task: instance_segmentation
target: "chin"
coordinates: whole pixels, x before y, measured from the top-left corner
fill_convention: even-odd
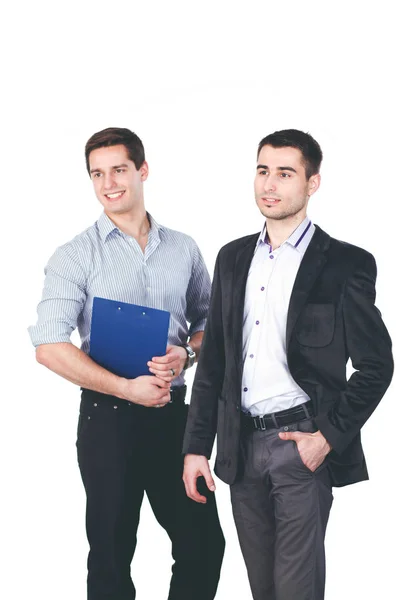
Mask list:
[[[265,214],[266,218],[270,219],[271,220],[283,220],[289,217],[291,215],[283,214]]]
[[[283,213],[278,212],[277,207],[267,207],[263,205],[262,207],[259,207],[261,212],[265,217],[277,219],[284,218],[286,215]]]

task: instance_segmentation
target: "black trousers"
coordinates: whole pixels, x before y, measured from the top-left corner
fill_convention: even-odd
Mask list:
[[[136,545],[136,537],[142,500],[145,491],[156,518],[171,538],[174,562],[168,600],[210,600],[214,598],[218,584],[225,543],[218,517],[214,494],[207,491],[204,480],[199,482],[200,491],[208,497],[207,504],[201,505],[187,498],[182,480],[183,459],[182,444],[188,408],[184,403],[184,394],[162,408],[148,408],[89,390],[83,390],[78,428],[77,448],[79,465],[87,497],[86,526],[90,550],[88,558],[88,600],[132,600],[137,597],[130,573],[130,567]]]

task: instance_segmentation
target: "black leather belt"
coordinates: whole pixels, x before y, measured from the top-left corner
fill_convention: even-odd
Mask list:
[[[94,402],[96,407],[99,401],[104,407],[111,406],[115,409],[126,406],[138,408],[142,409],[147,408],[129,401],[109,395],[104,394],[87,389],[81,387],[82,393],[82,400],[86,402]],[[172,387],[170,390],[170,400],[168,404],[184,404],[187,389],[186,385],[176,387]]]
[[[242,413],[242,423],[245,431],[250,431],[254,430],[263,431],[273,428],[277,429],[283,426],[311,418],[314,416],[312,406],[312,402],[308,401],[293,408],[260,416],[252,416],[249,414]]]
[[[185,385],[177,387],[172,387],[170,390],[170,403],[184,403],[187,389],[187,388],[188,387]]]

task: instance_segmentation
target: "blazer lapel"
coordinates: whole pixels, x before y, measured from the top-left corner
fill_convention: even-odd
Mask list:
[[[243,363],[242,357],[243,335],[243,318],[245,294],[248,273],[254,253],[256,243],[259,237],[259,232],[248,240],[241,250],[237,253],[232,281],[232,311],[233,315],[232,320],[232,331],[234,343],[233,351],[238,368],[241,374]]]
[[[330,243],[330,236],[316,225],[316,230],[304,255],[297,274],[293,288],[288,310],[286,336],[286,349],[288,350],[290,340],[298,318],[307,300],[309,294],[326,261],[326,252]]]

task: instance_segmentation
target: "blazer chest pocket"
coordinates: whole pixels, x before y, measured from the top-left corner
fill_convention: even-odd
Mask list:
[[[301,345],[313,347],[323,347],[329,345],[333,339],[335,324],[335,306],[332,304],[307,304],[301,313],[296,326],[296,339]]]

